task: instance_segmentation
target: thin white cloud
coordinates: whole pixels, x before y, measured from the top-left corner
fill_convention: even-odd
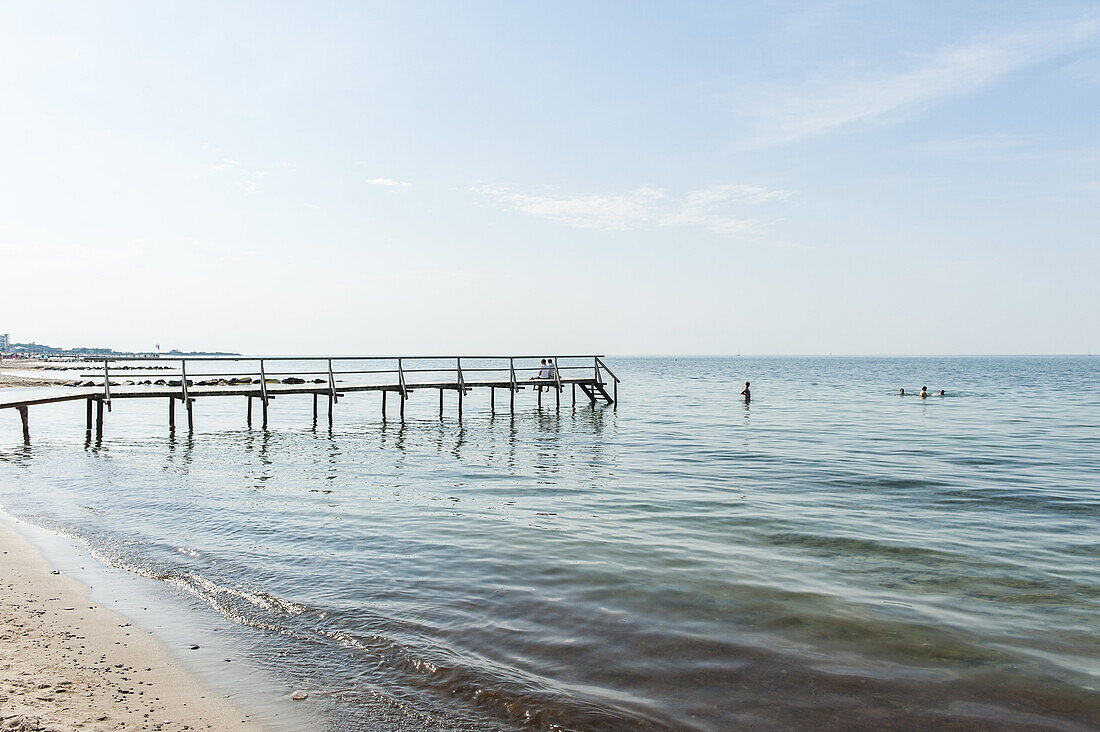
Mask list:
[[[227,172],[233,176],[238,187],[250,195],[257,195],[259,191],[259,183],[266,175],[265,171],[246,168],[237,161],[229,158],[222,158],[218,163],[207,165],[207,169],[214,171]]]
[[[1023,68],[1069,53],[1100,36],[1100,19],[1086,18],[1074,22],[1030,29],[1024,32],[980,37],[967,43],[946,48],[916,61],[910,68],[898,71],[872,73],[841,79],[818,76],[796,86],[755,95],[748,93],[741,101],[745,116],[756,118],[762,131],[757,141],[764,143],[779,143],[805,138],[858,122],[875,120],[926,105],[976,92]]]
[[[752,185],[722,184],[698,188],[679,195],[672,195],[661,189],[642,187],[624,193],[579,195],[564,195],[546,192],[536,194],[519,192],[505,186],[484,185],[473,187],[472,191],[488,198],[501,207],[577,228],[611,231],[624,231],[658,227],[697,227],[724,234],[746,233],[758,227],[757,219],[746,215],[749,208],[788,197],[790,192]]]
[[[366,182],[369,184],[382,186],[390,188],[411,188],[413,184],[408,182],[379,177],[379,178],[368,179]]]

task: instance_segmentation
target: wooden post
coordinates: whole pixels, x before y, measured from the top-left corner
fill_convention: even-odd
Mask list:
[[[103,400],[98,398],[96,409],[96,431],[97,437],[102,437],[103,427]]]
[[[175,430],[175,407],[174,403],[175,401],[174,397],[169,397],[168,422],[170,430]]]
[[[333,419],[333,408],[335,401],[336,397],[330,393],[328,405],[328,421],[331,426]]]
[[[318,397],[317,393],[313,393],[313,422],[316,423],[318,415]]]
[[[188,428],[189,432],[193,430],[193,402],[194,400],[190,398],[186,400],[186,404],[188,421]]]
[[[86,418],[86,431],[90,432],[92,430],[93,420],[92,416],[93,410],[93,400],[90,398],[87,399]]]
[[[383,421],[386,417],[386,412],[387,390],[382,388],[381,409]]]
[[[576,405],[576,395],[577,387],[575,381],[572,386],[572,406],[575,407]]]
[[[541,385],[536,387],[538,395],[537,405],[541,410],[542,404],[542,390]]]
[[[400,405],[400,416],[403,423],[405,416],[405,403],[407,398],[404,390],[401,396]]]
[[[261,399],[262,413],[262,428],[266,430],[268,426],[268,399]]]
[[[442,420],[444,413],[444,391],[441,387],[439,390],[439,415]]]
[[[247,425],[251,430],[252,424],[252,418],[253,396],[246,396],[247,402]]]
[[[460,385],[458,391],[458,416],[461,421],[463,413],[464,386]]]
[[[495,414],[495,387],[491,387],[491,414]]]
[[[17,408],[21,418],[23,431],[24,443],[30,443],[29,420],[29,411],[28,406],[24,405]]]
[[[560,410],[560,395],[561,391],[560,386],[555,385],[555,389],[556,403],[556,408]]]
[[[510,389],[510,413],[514,414],[515,404],[515,389]]]

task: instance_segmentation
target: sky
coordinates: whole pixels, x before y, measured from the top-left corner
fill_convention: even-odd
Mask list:
[[[525,352],[627,354],[1050,354],[1100,352],[1100,7],[1095,2],[632,2],[2,3],[0,13],[0,332],[50,345],[229,350],[249,354],[477,354]]]

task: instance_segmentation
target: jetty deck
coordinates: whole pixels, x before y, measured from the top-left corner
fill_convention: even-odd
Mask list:
[[[268,427],[269,401],[278,397],[297,395],[312,396],[314,420],[318,415],[318,400],[328,400],[328,420],[332,421],[334,407],[346,393],[379,392],[383,419],[387,418],[387,397],[398,399],[400,419],[405,420],[405,404],[415,391],[438,390],[440,418],[444,413],[444,392],[458,393],[457,417],[462,418],[464,397],[476,388],[490,390],[490,409],[495,413],[497,390],[508,393],[509,411],[514,413],[517,393],[531,388],[541,408],[544,394],[553,394],[555,408],[560,408],[563,392],[569,388],[575,406],[578,390],[593,404],[602,399],[608,404],[616,404],[619,380],[598,355],[551,357],[555,366],[549,378],[539,378],[541,356],[283,356],[111,358],[87,360],[88,372],[80,374],[81,386],[47,386],[0,391],[0,409],[15,409],[20,413],[25,441],[30,441],[29,407],[71,401],[86,400],[86,429],[93,430],[102,436],[105,410],[110,413],[113,399],[168,399],[167,427],[174,430],[176,401],[185,407],[189,431],[194,427],[194,403],[198,398],[247,397],[246,422],[252,427],[253,401],[259,402],[263,429]]]

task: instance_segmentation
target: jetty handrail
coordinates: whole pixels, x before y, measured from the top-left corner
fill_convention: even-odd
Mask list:
[[[503,354],[489,355],[455,354],[433,355],[337,355],[319,354],[293,355],[241,355],[199,356],[163,354],[159,356],[120,356],[98,357],[87,360],[124,362],[147,361],[158,362],[182,360],[192,361],[316,361],[330,359],[334,361],[393,361],[397,359],[413,360],[452,360],[458,357],[470,360],[487,360],[511,358],[518,359],[536,359],[545,358],[545,354],[523,355],[510,355]],[[605,354],[574,354],[559,357],[565,359],[574,359],[603,358]]]
[[[183,401],[185,405],[189,403],[188,390],[188,381],[186,371],[186,359],[181,359],[181,386],[183,398]]]
[[[605,362],[603,362],[602,358],[598,356],[594,357],[602,367],[612,378],[617,384],[620,380],[607,366]]]
[[[331,358],[327,360],[328,368],[329,386],[330,396],[334,404],[338,401],[336,392],[335,379],[332,364],[332,360]]]
[[[407,391],[404,376],[404,372],[402,362],[402,358],[397,358],[400,393],[401,393],[403,401],[407,399]]]
[[[554,371],[555,385],[558,392],[561,392],[562,388],[561,383],[559,365],[560,358],[555,356]]]
[[[517,380],[514,365],[514,358],[509,358],[509,365],[511,385],[511,391],[514,393],[517,389]]]
[[[260,386],[262,403],[266,406],[268,403],[268,397],[266,387],[266,376],[264,368],[264,360],[260,359],[259,365],[260,373]]]
[[[461,362],[461,357],[456,357],[457,371],[457,376],[458,388],[463,394],[467,393]]]
[[[108,362],[106,359],[104,362],[104,400],[109,406],[111,401],[109,386],[109,373]]]

